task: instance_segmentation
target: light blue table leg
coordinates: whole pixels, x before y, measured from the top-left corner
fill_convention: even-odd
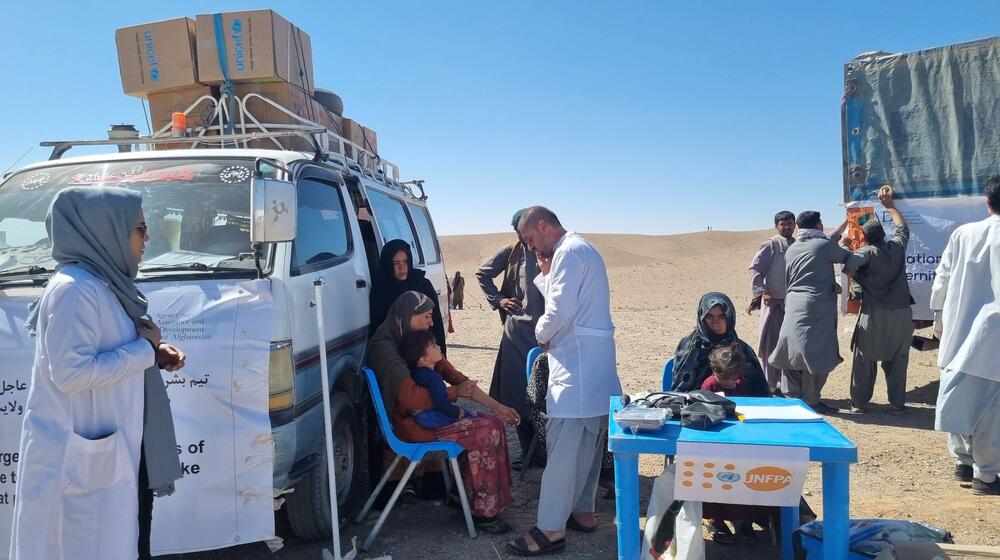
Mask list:
[[[793,538],[793,534],[799,525],[799,508],[797,504],[796,506],[780,507],[780,516],[781,531],[780,540],[781,558],[784,560],[794,560]]]
[[[640,557],[639,522],[638,454],[615,452],[614,456],[617,536],[619,560],[636,560]]]
[[[823,463],[822,467],[823,489],[823,556],[824,560],[847,560],[849,551],[849,473],[850,465],[846,463]]]

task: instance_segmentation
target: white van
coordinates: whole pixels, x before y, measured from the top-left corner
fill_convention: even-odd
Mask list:
[[[12,293],[37,295],[54,268],[44,222],[47,209],[56,192],[69,185],[120,185],[141,192],[150,239],[140,271],[140,286],[158,283],[198,283],[210,278],[266,278],[273,298],[273,319],[270,326],[269,411],[273,441],[273,485],[277,492],[294,487],[285,497],[289,521],[297,536],[307,539],[327,538],[331,528],[324,440],[319,348],[313,282],[322,277],[327,356],[329,367],[339,511],[343,520],[367,497],[367,444],[369,395],[360,373],[369,334],[369,294],[378,252],[387,240],[401,238],[412,244],[415,266],[425,270],[446,306],[446,280],[442,255],[421,183],[401,184],[390,168],[320,150],[313,153],[242,148],[150,150],[61,159],[68,143],[57,143],[53,160],[25,167],[4,177],[0,185],[0,299]],[[294,189],[296,223],[294,240],[251,245],[251,221],[267,200],[252,201],[251,191],[268,182]],[[369,227],[358,219],[363,209],[374,218]],[[108,144],[129,145],[127,141],[104,141]]]

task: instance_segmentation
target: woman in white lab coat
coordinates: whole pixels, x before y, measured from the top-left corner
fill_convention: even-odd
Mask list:
[[[71,559],[131,560],[148,554],[148,534],[152,510],[152,493],[169,494],[180,474],[169,404],[157,365],[172,371],[185,365],[181,351],[160,341],[160,329],[146,318],[146,299],[133,283],[147,238],[139,193],[120,188],[66,188],[55,197],[47,217],[53,257],[59,263],[40,300],[34,304],[27,324],[37,337],[35,359],[22,431],[10,556],[12,560]],[[144,517],[144,531],[140,532],[140,516]],[[146,543],[138,545],[142,533]]]

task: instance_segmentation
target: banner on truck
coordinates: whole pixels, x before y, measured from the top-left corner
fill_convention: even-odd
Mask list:
[[[941,256],[954,229],[963,224],[981,220],[987,216],[985,198],[978,196],[966,197],[915,199],[896,200],[897,207],[909,226],[910,240],[907,248],[906,271],[911,293],[914,300],[913,315],[914,320],[933,320],[933,313],[929,310],[930,293]],[[895,226],[887,210],[879,203],[862,202],[848,204],[848,208],[871,208],[889,236],[895,231]],[[842,297],[842,309],[846,309],[846,289]]]
[[[177,483],[174,495],[154,500],[152,550],[155,555],[215,549],[273,538],[273,450],[268,408],[268,367],[272,304],[269,284],[263,280],[145,284],[141,286],[149,301],[150,316],[162,328],[164,340],[180,346],[188,357],[186,367],[175,374],[162,372],[171,403],[183,476]],[[0,297],[0,351],[4,357],[4,368],[0,369],[0,542],[0,558],[7,558],[16,488],[13,477],[17,467],[21,422],[30,383],[35,341],[27,334],[24,323],[32,296]]]

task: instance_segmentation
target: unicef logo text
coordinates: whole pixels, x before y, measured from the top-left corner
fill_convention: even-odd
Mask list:
[[[243,27],[241,19],[234,19],[231,24],[231,38],[233,43],[234,59],[234,64],[236,71],[242,72],[246,70],[245,57],[245,51],[243,33]]]
[[[145,30],[143,33],[144,51],[146,62],[149,68],[149,73],[150,79],[154,82],[158,80],[160,73],[158,67],[158,63],[155,51],[155,45],[153,36],[150,30]]]

